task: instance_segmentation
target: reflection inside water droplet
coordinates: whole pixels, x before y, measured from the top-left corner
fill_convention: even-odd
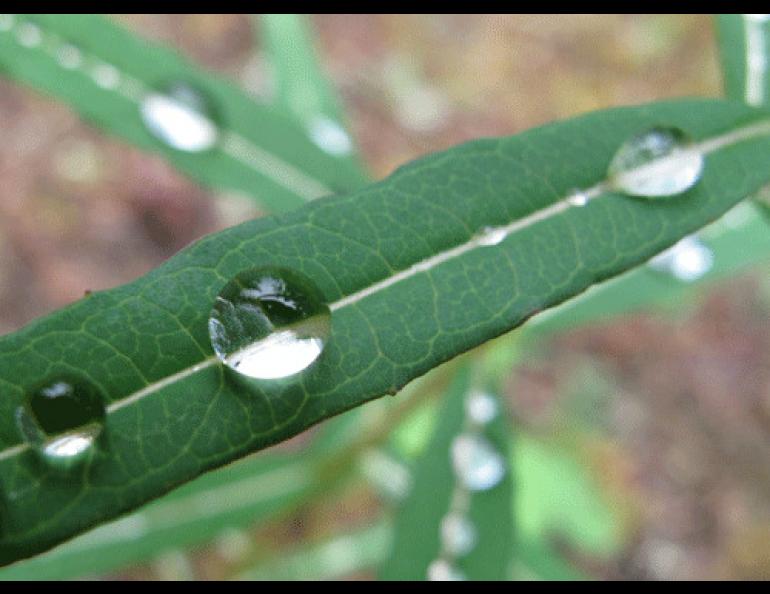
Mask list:
[[[588,203],[589,199],[587,194],[583,191],[579,190],[574,190],[567,199],[568,203],[572,206],[579,207],[583,207]]]
[[[325,116],[321,116],[314,119],[309,126],[309,134],[313,142],[320,148],[330,154],[337,156],[349,154],[353,148],[351,139],[341,125]]]
[[[102,396],[91,384],[78,378],[61,376],[45,384],[38,389],[31,392],[25,405],[17,410],[17,422],[23,436],[47,462],[57,465],[69,465],[84,458],[87,453],[91,451],[104,426],[105,413]]]
[[[151,94],[144,98],[140,106],[141,116],[149,131],[160,140],[175,149],[188,152],[199,152],[212,148],[218,140],[219,130],[214,121],[207,102],[201,93],[185,83],[174,83],[164,91]]]
[[[621,145],[609,165],[608,171],[611,187],[626,194],[649,198],[663,198],[678,195],[693,187],[701,177],[704,165],[704,157],[702,153],[694,149],[686,135],[680,129],[657,127],[633,137]]]
[[[458,569],[453,566],[447,561],[443,559],[437,559],[430,564],[427,571],[427,578],[431,581],[463,581],[467,579],[465,575]]]
[[[498,406],[495,397],[485,392],[477,391],[471,392],[466,400],[466,413],[471,421],[476,424],[481,425],[487,424],[495,418],[498,412]]]
[[[699,279],[712,268],[714,259],[712,250],[701,242],[696,236],[687,236],[667,250],[650,260],[649,266],[657,271],[669,273],[679,280],[686,282],[692,282]]]
[[[291,376],[307,368],[320,356],[330,335],[331,323],[330,311],[320,291],[310,279],[300,273],[284,269],[267,267],[246,270],[239,274],[223,288],[217,298],[209,320],[209,333],[215,353],[226,365],[241,375],[259,379],[275,379]]]
[[[505,464],[502,457],[487,439],[479,435],[471,434],[462,434],[454,439],[451,449],[452,461],[455,473],[468,490],[475,491],[482,491],[490,489],[497,485],[505,475]]]
[[[453,556],[458,557],[468,554],[473,548],[477,541],[477,533],[475,527],[471,521],[462,515],[455,513],[450,513],[442,519],[440,528],[441,540],[443,546],[446,551]]]

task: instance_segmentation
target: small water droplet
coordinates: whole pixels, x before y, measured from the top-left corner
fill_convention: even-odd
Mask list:
[[[291,376],[310,366],[320,355],[330,335],[331,319],[329,308],[320,291],[310,279],[298,272],[277,268],[267,267],[251,269],[241,272],[222,289],[217,298],[209,320],[209,333],[215,353],[228,367],[247,377],[261,379],[275,379]]]
[[[59,64],[66,69],[75,69],[81,66],[82,62],[82,52],[76,47],[69,44],[65,44],[60,47],[57,52],[57,59]]]
[[[351,139],[347,132],[343,129],[341,125],[325,116],[320,116],[312,121],[309,127],[309,134],[313,142],[323,150],[328,153],[337,156],[349,154],[353,148]]]
[[[25,47],[30,48],[38,46],[42,41],[42,34],[41,30],[37,25],[28,22],[24,22],[17,27],[16,32],[17,39],[20,44]]]
[[[6,32],[12,29],[14,25],[15,20],[14,15],[10,14],[0,14],[0,32]]]
[[[466,413],[472,422],[479,425],[485,425],[494,419],[498,413],[498,405],[495,397],[488,393],[480,391],[475,391],[470,394],[466,400]]]
[[[473,434],[462,434],[454,439],[451,449],[453,466],[457,476],[470,491],[484,491],[492,488],[498,484],[505,475],[505,463],[502,457],[484,437]]]
[[[588,204],[589,199],[587,194],[581,190],[574,190],[567,199],[568,203],[572,206],[578,207],[582,207]]]
[[[201,93],[187,84],[179,82],[171,84],[163,91],[150,94],[142,100],[140,110],[144,123],[152,134],[165,143],[175,149],[188,152],[199,152],[212,148],[218,140],[219,132],[211,113],[207,102]]]
[[[104,426],[105,413],[102,396],[90,383],[77,378],[61,376],[30,393],[25,405],[17,410],[17,421],[22,434],[41,456],[46,461],[57,466],[69,466],[85,458],[92,449]]]
[[[507,235],[505,228],[501,227],[489,227],[489,226],[482,229],[478,236],[478,245],[491,246],[497,245],[505,239]]]
[[[465,581],[467,578],[461,571],[453,566],[447,561],[443,559],[437,559],[430,564],[427,571],[427,578],[431,581]]]
[[[103,89],[112,90],[118,87],[121,78],[120,73],[117,68],[110,64],[99,64],[93,68],[92,73],[91,73],[95,83]]]
[[[694,149],[685,133],[675,128],[656,127],[633,137],[621,145],[609,165],[608,174],[612,187],[627,194],[649,198],[663,198],[678,195],[693,187],[701,177],[704,165],[704,157],[702,153]]]
[[[696,236],[687,236],[667,250],[650,260],[649,266],[658,271],[667,273],[684,282],[692,282],[699,279],[709,271],[713,265],[714,256],[712,250],[704,245]]]
[[[455,513],[450,513],[442,519],[440,527],[441,541],[444,548],[449,554],[455,557],[460,557],[469,553],[477,543],[477,532],[475,527],[471,521],[462,515]]]

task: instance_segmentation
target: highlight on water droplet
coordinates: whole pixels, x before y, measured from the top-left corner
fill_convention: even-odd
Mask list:
[[[100,87],[109,90],[116,89],[120,83],[121,74],[116,67],[110,64],[103,63],[94,67],[91,73],[95,83]]]
[[[30,48],[38,46],[42,41],[42,32],[38,26],[29,22],[24,22],[19,24],[16,30],[16,37],[19,43],[20,44],[25,47]]]
[[[296,271],[281,268],[261,267],[243,271],[225,285],[217,297],[210,316],[208,327],[212,345],[218,358],[238,374],[254,379],[275,379],[289,377],[309,367],[321,354],[329,338],[331,330],[331,314],[323,295],[310,278]]]
[[[614,189],[630,195],[648,198],[665,198],[678,195],[692,188],[701,177],[704,166],[704,156],[693,144],[683,131],[672,127],[656,127],[634,136],[621,145],[610,163],[608,170],[610,186]]]
[[[589,198],[585,191],[579,190],[575,190],[567,197],[567,202],[572,206],[578,207],[582,207],[588,204]]]
[[[667,273],[684,282],[694,282],[707,273],[713,267],[714,257],[711,249],[695,236],[691,235],[684,238],[670,248],[650,260],[649,266],[658,271]]]
[[[219,129],[215,123],[209,103],[202,94],[187,83],[177,82],[169,85],[162,90],[148,95],[141,101],[140,110],[142,118],[149,131],[157,138],[174,149],[189,152],[198,152],[210,149],[216,144],[219,138]]]
[[[460,514],[452,512],[446,515],[442,520],[440,526],[440,533],[442,545],[445,551],[455,557],[460,557],[466,555],[473,549],[477,542],[477,532],[473,523],[467,518]]]
[[[481,391],[473,391],[468,396],[465,402],[465,406],[466,414],[471,421],[478,425],[485,425],[494,419],[498,413],[498,405],[495,397],[488,393]]]
[[[451,448],[451,456],[455,473],[467,489],[474,491],[483,491],[493,488],[502,480],[506,472],[504,460],[487,439],[479,435],[467,433],[454,438]]]
[[[748,19],[754,21],[758,23],[764,23],[770,20],[770,14],[743,14]]]
[[[443,559],[435,559],[429,566],[427,572],[427,578],[431,581],[464,581],[467,579],[465,575],[448,561]]]
[[[23,436],[45,461],[57,466],[69,466],[84,459],[93,447],[104,426],[105,412],[102,395],[90,382],[71,376],[59,376],[30,392],[24,406],[18,408],[16,413],[17,423]]]
[[[83,60],[81,51],[76,47],[69,44],[65,44],[58,49],[56,54],[58,63],[65,69],[75,69],[81,66]]]
[[[340,124],[325,116],[320,116],[311,121],[309,128],[309,134],[312,141],[321,149],[330,154],[337,156],[342,156],[350,153],[353,147],[352,142],[350,137]]]
[[[484,246],[492,246],[497,245],[503,241],[506,237],[507,233],[504,227],[488,227],[483,227],[478,236],[478,244]]]

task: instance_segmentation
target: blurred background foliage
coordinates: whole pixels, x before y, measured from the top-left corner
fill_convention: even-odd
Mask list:
[[[45,555],[0,570],[0,578],[220,579],[375,578],[391,554],[398,505],[409,497],[413,479],[457,374],[470,364],[495,386],[508,428],[508,463],[513,495],[502,515],[514,522],[506,578],[523,579],[606,578],[770,578],[770,323],[770,248],[765,227],[755,220],[737,236],[703,235],[717,253],[712,282],[689,284],[648,271],[634,272],[567,306],[430,373],[396,397],[374,402],[333,420],[334,431],[316,430],[198,479],[130,516],[97,529]],[[115,20],[137,34],[177,49],[187,59],[238,84],[258,100],[278,102],[298,121],[306,121],[310,103],[329,117],[343,119],[359,150],[360,163],[377,180],[411,159],[477,137],[506,135],[583,112],[670,97],[722,95],[712,20],[707,15],[462,15],[324,15],[265,24],[250,15],[112,15]],[[66,105],[0,78],[0,118],[5,133],[0,152],[0,333],[6,333],[91,291],[129,282],[203,235],[265,213],[242,193],[203,189],[157,156],[138,150],[80,120]]]

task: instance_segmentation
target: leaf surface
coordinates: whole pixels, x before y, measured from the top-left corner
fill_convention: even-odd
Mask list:
[[[126,286],[93,294],[0,340],[0,561],[5,563],[47,548],[86,529],[132,509],[203,472],[290,437],[320,421],[398,389],[435,366],[523,323],[526,319],[640,263],[713,220],[770,179],[770,130],[765,113],[739,104],[713,100],[683,100],[594,113],[504,138],[479,140],[415,161],[386,179],[348,195],[329,197],[282,215],[249,222],[198,241],[149,274]],[[298,271],[311,278],[332,308],[332,337],[319,360],[299,376],[246,389],[214,357],[206,325],[217,293],[238,272],[256,266],[278,266]],[[14,413],[34,385],[75,371],[103,393],[108,413],[101,445],[85,465],[65,475],[50,470],[20,436]],[[710,150],[702,178],[693,188],[671,200],[646,201],[606,190],[605,170],[618,146],[634,134],[660,124],[679,126]],[[593,189],[594,198],[584,207],[572,207],[567,199],[575,188]],[[478,233],[489,226],[506,231],[505,239],[487,246],[491,232]]]

